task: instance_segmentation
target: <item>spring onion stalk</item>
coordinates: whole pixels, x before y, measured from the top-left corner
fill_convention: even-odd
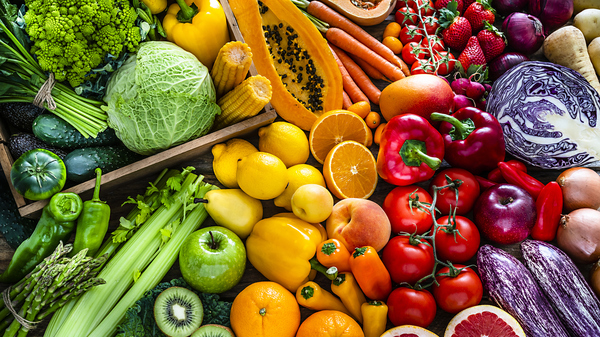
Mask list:
[[[97,327],[93,331],[88,337],[109,337],[114,335],[117,327],[124,317],[127,310],[147,291],[155,287],[164,277],[179,255],[179,251],[184,241],[189,235],[200,227],[208,215],[203,204],[199,204],[198,207],[194,208],[186,218],[181,225],[178,226],[167,243],[161,249],[157,256],[142,274],[132,287]],[[214,186],[207,184],[199,188],[197,198],[203,198],[207,191],[215,188]]]
[[[172,196],[161,194],[161,202],[163,203],[124,245],[104,267],[98,276],[107,281],[105,286],[96,288],[82,296],[76,303],[65,321],[53,336],[87,336],[113,308],[133,283],[136,273],[145,269],[150,262],[151,258],[157,256],[157,252],[163,241],[162,232],[175,218],[178,213],[184,222],[186,216],[182,210],[191,205],[198,186],[202,183],[203,178],[189,172],[194,168],[185,168],[181,175],[172,177],[167,181],[167,185],[175,192]],[[170,265],[164,267],[170,269]]]

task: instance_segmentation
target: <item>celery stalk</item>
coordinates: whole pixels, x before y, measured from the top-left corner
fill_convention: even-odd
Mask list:
[[[104,319],[87,337],[109,337],[114,335],[118,324],[120,323],[126,312],[147,291],[155,287],[164,277],[179,255],[179,251],[184,241],[189,235],[200,227],[208,215],[203,205],[203,203],[190,212],[185,221],[180,224],[167,243],[161,249],[159,253],[127,293],[121,299],[118,303]],[[217,188],[208,184],[200,188],[198,195],[199,198],[203,198],[207,191]]]
[[[56,336],[87,336],[112,308],[131,285],[133,281],[132,276],[135,270],[143,270],[146,266],[148,261],[156,252],[162,241],[160,231],[178,213],[191,196],[190,189],[195,189],[199,183],[195,174],[187,173],[179,191],[173,195],[170,207],[161,206],[146,222],[125,244],[105,266],[98,276],[107,282],[104,286],[95,288],[80,298],[56,334]]]

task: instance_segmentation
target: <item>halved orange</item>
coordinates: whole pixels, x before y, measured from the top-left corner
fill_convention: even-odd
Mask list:
[[[336,145],[344,141],[351,140],[358,142],[366,146],[372,139],[372,132],[368,127],[365,121],[358,115],[352,112],[345,110],[334,110],[323,114],[316,121],[310,130],[309,139],[310,150],[314,157],[319,163],[323,163],[330,150]]]
[[[344,141],[334,146],[327,155],[323,164],[323,170],[324,176],[328,189],[337,197],[341,199],[350,198],[369,198],[374,192],[377,184],[378,178],[376,167],[376,161],[370,150],[364,145],[355,141]]]

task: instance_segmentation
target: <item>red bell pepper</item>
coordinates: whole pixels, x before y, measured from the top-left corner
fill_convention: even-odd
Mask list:
[[[498,165],[504,179],[509,183],[520,187],[527,191],[536,201],[541,191],[544,186],[544,184],[539,181],[531,176],[524,172],[514,168],[506,163],[500,162]]]
[[[377,160],[377,170],[380,176],[387,182],[395,185],[404,186],[413,184],[430,179],[434,174],[435,170],[439,167],[444,156],[444,144],[441,134],[424,118],[414,114],[404,114],[393,117],[386,125],[382,133]]]
[[[460,109],[451,115],[439,113],[432,113],[430,118],[434,121],[443,121],[438,128],[444,139],[445,147],[445,159],[451,166],[465,169],[474,174],[478,174],[485,171],[488,171],[497,167],[497,163],[503,161],[505,156],[505,144],[501,126],[494,116],[486,112],[474,107],[466,107]]]
[[[506,183],[505,179],[502,176],[502,174],[499,168],[497,167],[488,174],[487,179],[497,183]],[[518,160],[513,159],[513,160],[506,161],[506,165],[507,164],[518,170],[522,171],[526,173],[527,169],[526,165],[522,162]]]
[[[551,181],[542,189],[536,201],[537,218],[531,234],[532,238],[536,240],[547,241],[552,241],[556,236],[563,206],[563,200],[562,191],[559,184],[555,181]]]

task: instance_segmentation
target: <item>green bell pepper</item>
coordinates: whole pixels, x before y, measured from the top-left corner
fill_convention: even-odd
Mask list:
[[[57,155],[50,151],[43,149],[33,149],[25,153],[16,160],[11,169],[10,178],[15,190],[26,198],[32,200],[41,200],[46,199],[61,191],[65,184],[67,177],[67,171],[64,163]]]
[[[49,204],[44,207],[42,215],[32,235],[20,245],[15,252],[10,262],[8,267],[0,276],[0,283],[14,283],[19,281],[34,269],[41,261],[52,253],[62,240],[65,244],[69,239],[75,227],[75,222],[83,208],[83,203],[80,197],[74,193],[57,193],[50,200]]]

